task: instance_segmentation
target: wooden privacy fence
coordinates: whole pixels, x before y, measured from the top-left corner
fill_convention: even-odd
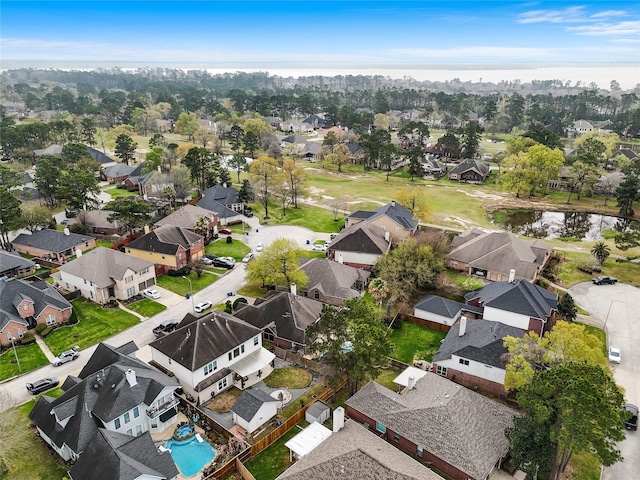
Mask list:
[[[238,472],[243,478],[245,480],[256,480],[254,476],[251,473],[237,457],[236,462],[236,468]]]
[[[272,352],[279,358],[286,361],[290,361],[296,364],[319,373],[324,376],[330,376],[336,373],[334,369],[327,365],[307,358],[300,355],[284,349],[277,346],[273,346]]]
[[[419,318],[412,315],[398,313],[396,317],[404,321],[435,330],[441,331],[446,333],[450,330],[451,326]]]

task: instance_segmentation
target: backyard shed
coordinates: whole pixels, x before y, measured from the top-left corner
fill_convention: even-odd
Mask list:
[[[266,393],[259,390],[251,389],[245,391],[234,404],[231,409],[234,423],[245,429],[250,434],[270,420],[276,415],[278,402],[277,400],[271,397]]]
[[[310,405],[305,414],[305,420],[310,424],[316,422],[322,425],[329,417],[331,412],[330,407],[321,401],[317,401]]]
[[[290,461],[293,461],[293,454],[298,459],[303,457],[312,451],[325,440],[331,436],[332,431],[318,423],[312,423],[284,444],[290,451]]]

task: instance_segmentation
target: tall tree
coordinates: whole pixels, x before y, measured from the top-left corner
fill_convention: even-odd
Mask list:
[[[239,199],[245,204],[253,202],[255,200],[255,196],[253,191],[253,187],[248,179],[244,179],[242,182],[242,186],[239,190],[238,195]]]
[[[121,134],[116,137],[115,143],[115,155],[119,157],[124,164],[128,165],[135,157],[135,151],[137,147],[137,143],[127,134]]]
[[[164,150],[162,146],[153,146],[150,151],[145,154],[145,165],[142,173],[146,173],[154,171],[158,171],[158,169],[162,167],[163,163],[163,154],[162,156]]]
[[[79,143],[66,143],[62,148],[61,156],[64,161],[68,164],[75,164],[84,159],[91,158],[89,151],[86,145]]]
[[[194,112],[181,112],[175,124],[175,129],[176,133],[187,136],[189,141],[193,141],[193,137],[199,126],[198,120]]]
[[[217,156],[205,148],[201,147],[192,147],[182,161],[182,164],[189,168],[191,175],[193,181],[201,192],[210,186],[216,183],[220,168]]]
[[[300,288],[304,288],[308,280],[305,272],[299,269],[298,258],[302,250],[294,239],[278,238],[265,248],[262,254],[257,256],[254,261],[247,264],[247,278],[252,281],[262,281],[263,285],[274,285],[288,288],[294,283]]]
[[[265,219],[269,219],[268,210],[268,205],[273,193],[275,187],[275,183],[279,181],[278,176],[278,164],[277,160],[266,156],[261,156],[253,162],[250,167],[250,173],[252,177],[252,183],[255,192],[259,200],[265,209]]]
[[[235,154],[227,161],[227,165],[233,170],[237,173],[238,183],[240,183],[240,176],[241,172],[245,171],[247,167],[247,162],[245,157],[241,155]]]
[[[244,134],[242,141],[242,143],[244,150],[244,152],[248,152],[249,156],[254,159],[255,153],[259,147],[259,138],[253,131],[249,131]]]
[[[377,316],[371,305],[361,299],[352,299],[344,301],[344,308],[325,305],[322,310],[319,321],[307,328],[307,339],[323,339],[312,343],[308,347],[308,351],[312,353],[323,353],[323,358],[338,371],[344,373],[348,379],[349,394],[354,394],[357,390],[359,384],[367,379],[375,379],[380,374],[376,366],[385,363],[393,348],[387,336],[387,327]]]
[[[284,184],[287,185],[287,188],[290,194],[291,201],[293,204],[294,208],[298,208],[298,203],[299,197],[305,195],[309,175],[303,167],[296,164],[295,160],[290,158],[286,158],[283,163],[282,167],[282,171],[285,176]]]
[[[5,248],[9,243],[8,233],[21,227],[22,221],[22,211],[20,207],[21,203],[5,186],[0,186],[0,239],[2,244],[1,247]]]
[[[569,193],[567,201],[568,204],[574,191],[577,191],[578,197],[577,195],[578,201],[583,193],[592,191],[593,188],[601,176],[598,168],[591,164],[576,160],[570,168],[572,175],[569,180]]]
[[[423,222],[428,221],[432,213],[432,209],[428,202],[428,197],[424,188],[416,187],[410,187],[408,188],[403,188],[397,193],[396,198],[399,204],[400,204],[406,208],[412,213],[414,217]]]
[[[557,306],[558,310],[558,314],[565,320],[572,322],[577,318],[577,311],[578,311],[573,298],[569,293],[565,293],[560,299]]]
[[[64,162],[60,157],[51,155],[46,155],[41,157],[36,166],[36,170],[34,182],[40,193],[44,199],[47,206],[54,207],[57,203],[56,192],[58,185],[58,181],[64,168]]]
[[[462,158],[476,158],[479,154],[479,147],[482,133],[485,130],[475,121],[469,121],[466,125],[458,130],[458,134],[460,135],[462,150]]]
[[[229,132],[229,142],[231,147],[233,151],[237,153],[240,149],[242,145],[242,141],[244,136],[244,131],[242,127],[238,124],[234,124],[231,128]]]
[[[135,195],[127,197],[119,197],[105,205],[104,209],[114,212],[107,217],[109,222],[116,222],[128,231],[133,235],[135,230],[140,228],[149,223],[152,217],[152,213],[153,207],[140,196]]]
[[[633,204],[640,196],[640,178],[634,174],[628,174],[617,189],[616,192],[617,200],[617,204],[620,208],[619,213],[621,216],[630,218],[634,216]]]
[[[94,121],[91,117],[83,117],[80,123],[80,137],[81,141],[93,147],[97,143],[96,138],[97,128]]]
[[[333,153],[334,149],[335,146],[339,144],[339,140],[337,135],[333,131],[329,131],[324,137],[322,145],[327,147],[329,153]]]
[[[98,197],[100,190],[96,177],[92,173],[76,168],[72,168],[64,171],[58,180],[55,196],[59,201],[66,201],[69,207],[75,210],[96,208],[99,204]]]
[[[351,157],[351,153],[348,147],[344,144],[340,144],[334,148],[332,153],[327,154],[325,157],[325,161],[338,166],[338,172],[342,172],[341,168],[343,164],[347,164]]]
[[[32,233],[37,230],[47,228],[52,224],[53,218],[49,209],[43,206],[30,206],[22,205],[22,226]]]
[[[610,255],[610,248],[602,241],[598,241],[600,242],[596,242],[590,252],[596,259],[600,265],[603,265],[605,261]]]

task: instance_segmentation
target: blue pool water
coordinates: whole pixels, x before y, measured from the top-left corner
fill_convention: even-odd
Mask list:
[[[212,461],[216,452],[215,448],[205,440],[201,444],[195,436],[183,441],[178,441],[171,439],[166,442],[164,447],[171,450],[171,455],[175,463],[181,472],[186,477],[190,477],[195,475],[201,471],[204,466]]]
[[[176,433],[180,438],[185,437],[192,433],[194,429],[194,427],[190,425],[184,425],[179,427],[176,429]]]

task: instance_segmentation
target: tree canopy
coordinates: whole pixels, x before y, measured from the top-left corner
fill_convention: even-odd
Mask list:
[[[104,210],[109,210],[113,212],[107,218],[109,222],[118,222],[124,228],[133,234],[134,230],[148,224],[151,219],[152,206],[141,197],[136,195],[135,196],[119,197],[104,206]]]
[[[264,251],[251,262],[247,264],[247,278],[251,281],[261,281],[263,286],[280,286],[289,288],[294,283],[300,288],[304,288],[308,280],[304,271],[299,270],[298,259],[301,249],[295,240],[283,238],[278,238],[269,245],[265,247]]]

